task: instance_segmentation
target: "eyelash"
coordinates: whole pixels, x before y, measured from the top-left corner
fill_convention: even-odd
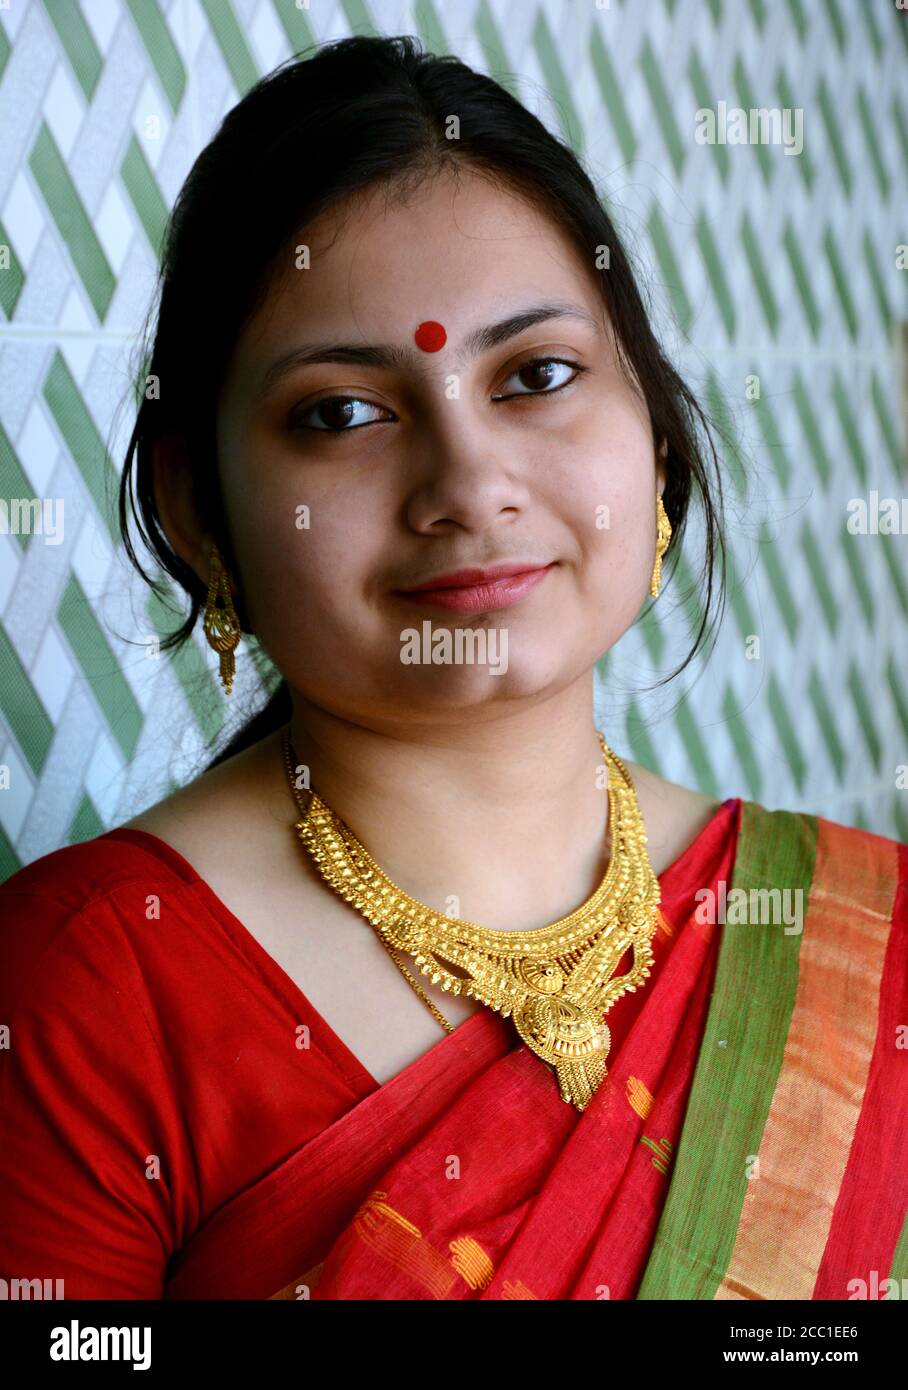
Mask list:
[[[579,377],[590,369],[570,359],[547,356],[540,356],[523,362],[510,376],[516,375],[529,367],[544,364],[564,365],[573,369],[574,375],[567,381],[551,389],[519,392],[495,398],[499,402],[516,399],[529,399],[552,396],[575,384]],[[291,417],[291,429],[324,435],[341,435],[366,428],[370,425],[388,422],[372,421],[339,429],[326,426],[320,428],[302,424],[302,417],[330,402],[350,402],[368,405],[383,409],[375,403],[358,397],[338,395],[321,398],[295,417]]]

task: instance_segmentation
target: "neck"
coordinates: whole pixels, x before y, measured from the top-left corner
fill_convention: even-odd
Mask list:
[[[533,930],[573,911],[595,891],[608,866],[608,796],[602,772],[603,756],[592,714],[590,679],[518,715],[463,723],[366,726],[338,718],[295,697],[290,729],[296,764],[308,767],[311,787],[351,828],[385,872],[400,888],[431,906],[494,929]]]

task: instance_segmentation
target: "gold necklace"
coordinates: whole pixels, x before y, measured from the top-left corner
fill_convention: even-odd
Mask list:
[[[375,928],[379,937],[415,991],[446,1030],[454,1030],[398,958],[398,950],[412,956],[419,972],[445,991],[473,998],[513,1021],[520,1039],[555,1072],[562,1100],[583,1111],[607,1073],[605,1062],[612,1040],[602,1015],[626,992],[634,992],[650,975],[661,890],[645,848],[647,838],[632,779],[625,765],[598,735],[608,771],[609,825],[612,852],[604,878],[590,898],[575,911],[549,925],[528,931],[493,930],[440,912],[408,895],[388,878],[344,821],[310,787],[308,804],[296,784],[296,762],[287,725],[283,733],[284,760],[292,792],[303,817],[293,826],[323,879]],[[633,965],[623,976],[614,974],[627,949],[633,948]]]

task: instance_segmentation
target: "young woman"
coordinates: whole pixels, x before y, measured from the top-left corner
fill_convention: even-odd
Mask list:
[[[719,803],[618,758],[593,723],[593,667],[634,621],[681,536],[694,493],[704,516],[705,633],[721,536],[721,479],[698,406],[655,342],[616,231],[575,157],[494,81],[403,39],[351,38],[284,65],[242,99],[197,161],[173,209],[156,331],[119,503],[127,549],[129,501],[157,561],[188,593],[192,613],[166,646],[186,641],[200,613],[229,690],[240,636],[253,633],[282,678],[268,705],[202,776],[117,829],[29,864],[2,886],[0,1261],[4,1278],[63,1278],[67,1297],[402,1299],[846,1298],[896,1276],[905,1259],[904,1051],[908,849],[887,838],[735,798]]]

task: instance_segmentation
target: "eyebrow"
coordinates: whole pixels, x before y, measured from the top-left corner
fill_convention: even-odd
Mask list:
[[[265,372],[260,390],[263,395],[272,390],[280,379],[298,367],[320,363],[333,363],[390,369],[413,367],[424,360],[425,354],[414,347],[405,347],[395,344],[346,344],[338,342],[322,342],[299,347],[275,360]],[[508,341],[536,324],[559,318],[572,318],[583,322],[601,334],[603,326],[586,308],[570,302],[546,302],[528,306],[501,320],[475,329],[467,335],[455,358],[458,366]]]

